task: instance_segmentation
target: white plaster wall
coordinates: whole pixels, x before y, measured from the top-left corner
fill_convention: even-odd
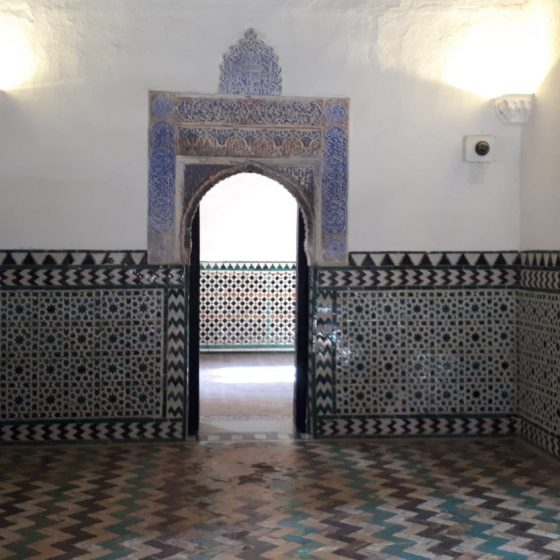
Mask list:
[[[297,247],[297,202],[282,185],[266,177],[248,173],[240,173],[224,180],[213,187],[203,198],[200,204],[200,261],[280,261],[295,262]]]
[[[142,248],[146,247],[148,89],[208,93],[216,92],[221,54],[252,25],[277,52],[283,69],[284,95],[348,96],[351,100],[349,250],[429,249],[511,249],[519,243],[519,130],[500,125],[488,100],[489,91],[473,93],[471,88],[499,72],[486,68],[482,76],[470,67],[470,86],[457,79],[470,54],[463,44],[479,44],[472,32],[490,21],[495,31],[501,23],[523,21],[528,9],[539,0],[338,0],[160,0],[3,0],[0,6],[0,28],[16,29],[28,47],[35,71],[22,87],[0,95],[0,248]],[[463,163],[461,149],[464,134],[495,134],[498,138],[497,163],[483,167]],[[24,49],[4,47],[0,38],[0,65]],[[508,48],[508,42],[495,40],[495,48]],[[498,87],[512,87],[505,80]]]
[[[521,159],[521,199],[522,203],[521,222],[522,239],[521,246],[523,250],[556,250],[560,248],[560,159],[559,155],[560,135],[560,63],[557,62],[552,68],[536,95],[530,121],[523,129]],[[560,52],[560,27],[556,18],[556,52]],[[560,3],[556,11],[560,16]]]

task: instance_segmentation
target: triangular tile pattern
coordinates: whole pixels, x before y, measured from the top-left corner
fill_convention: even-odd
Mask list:
[[[483,267],[516,266],[520,264],[520,253],[516,251],[503,251],[501,252],[350,252],[349,257],[349,265],[359,267],[415,267],[419,266],[426,267],[455,267],[459,266],[466,267],[472,266]]]
[[[13,267],[17,266],[34,267],[45,267],[76,266],[84,267],[91,266],[132,266],[147,265],[147,251],[45,251],[39,250],[35,251],[31,250],[27,251],[11,251],[0,251],[0,267]]]
[[[296,262],[282,262],[278,261],[274,262],[225,262],[209,261],[201,263],[201,270],[206,271],[289,271],[296,271]]]
[[[522,264],[524,267],[547,268],[560,268],[560,251],[526,251],[521,254]]]

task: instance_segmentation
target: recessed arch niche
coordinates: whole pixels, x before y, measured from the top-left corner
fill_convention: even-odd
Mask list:
[[[190,225],[193,213],[204,193],[222,178],[243,171],[260,173],[278,181],[296,198],[305,218],[307,254],[310,265],[333,265],[346,263],[348,173],[347,166],[348,100],[341,98],[298,98],[281,96],[281,70],[273,50],[262,41],[254,30],[250,30],[224,55],[218,89],[227,95],[192,95],[168,92],[150,91],[148,258],[152,264],[189,264],[190,246]]]

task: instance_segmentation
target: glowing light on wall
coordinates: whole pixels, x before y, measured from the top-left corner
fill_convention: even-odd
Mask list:
[[[489,98],[496,97],[505,93],[535,93],[546,76],[553,63],[552,31],[548,12],[534,5],[514,15],[497,14],[493,17],[486,18],[464,32],[449,46],[444,75],[444,81],[453,86]]]
[[[0,17],[0,89],[5,91],[20,87],[25,84],[34,73],[36,62],[31,46],[27,29],[27,23],[19,18],[11,17]]]

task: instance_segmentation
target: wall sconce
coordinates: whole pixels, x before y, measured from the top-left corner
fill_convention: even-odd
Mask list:
[[[497,112],[501,120],[505,124],[523,124],[527,123],[531,113],[534,96],[533,94],[509,94],[496,98],[494,101]]]

